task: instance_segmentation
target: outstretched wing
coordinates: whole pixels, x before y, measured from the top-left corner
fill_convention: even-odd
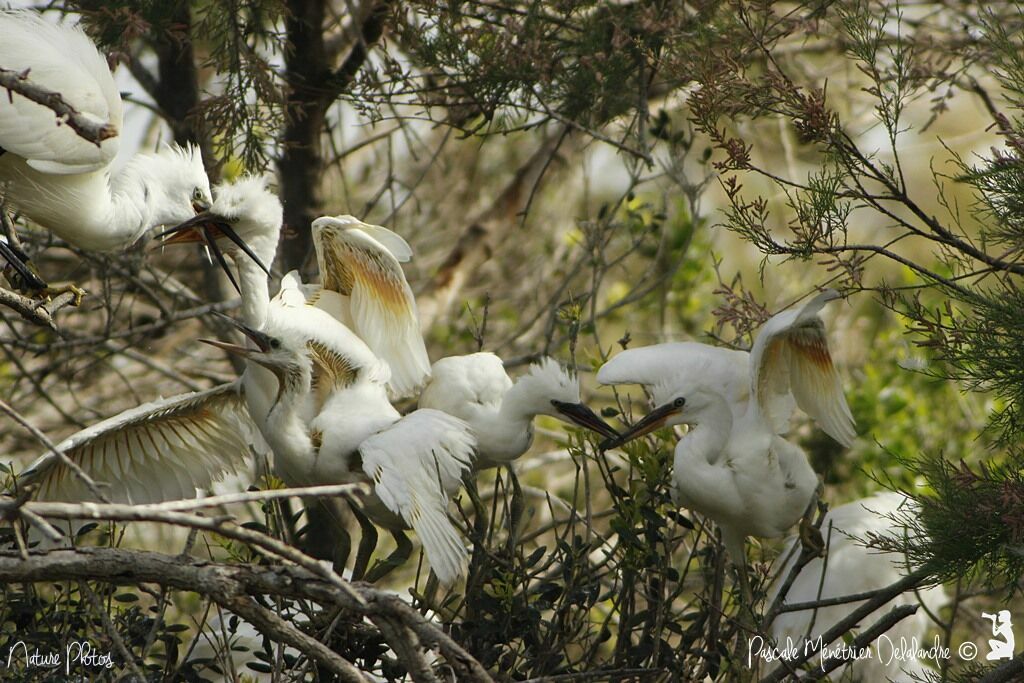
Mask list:
[[[204,391],[186,394],[145,404],[103,421],[64,440],[57,448],[78,465],[97,483],[106,485],[102,489],[112,502],[149,503],[194,497],[198,488],[208,488],[215,480],[244,467],[249,453],[248,446],[256,429],[248,417],[240,382],[236,381]],[[39,484],[38,499],[73,502],[97,500],[87,486],[53,452],[36,459],[19,477],[20,485]]]
[[[51,24],[34,11],[0,11],[0,67],[20,72],[28,71],[29,82],[60,94],[65,102],[96,123],[110,125],[118,132],[122,124],[122,101],[105,59],[80,28]],[[67,125],[60,122],[53,111],[18,94],[6,93],[0,99],[0,147],[27,160],[30,166],[45,173],[66,174],[93,171],[105,167],[117,154],[119,137],[115,136],[104,141],[98,146],[82,138]]]
[[[420,409],[403,418],[387,429],[365,440],[359,448],[365,473],[375,481],[375,492],[387,508],[398,515],[415,530],[420,539],[433,570],[444,584],[449,585],[465,572],[468,556],[465,545],[449,519],[447,511],[448,496],[459,488],[463,474],[469,470],[476,444],[469,426],[460,420],[436,410]]]
[[[836,441],[845,446],[851,445],[856,436],[853,417],[843,394],[842,381],[830,355],[824,325],[818,314],[825,303],[839,297],[835,290],[827,290],[813,299],[800,309],[777,314],[768,321],[755,341],[751,354],[752,384],[756,391],[758,409],[775,431],[781,433],[787,429],[794,402]]]
[[[641,384],[650,388],[679,377],[685,377],[689,381],[705,385],[719,392],[729,403],[736,418],[742,416],[747,410],[750,392],[749,365],[749,353],[694,342],[671,342],[624,350],[602,366],[597,374],[597,381],[604,385]]]
[[[391,367],[390,389],[395,396],[409,395],[430,376],[430,365],[419,324],[415,300],[396,255],[378,239],[385,233],[391,236],[390,242],[398,249],[399,236],[379,226],[369,226],[343,215],[337,218],[318,218],[313,225],[313,235],[323,288],[348,296],[353,330],[364,340],[371,350]],[[407,258],[411,253],[406,244],[400,255]]]

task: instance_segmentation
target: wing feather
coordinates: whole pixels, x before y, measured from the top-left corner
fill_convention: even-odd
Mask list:
[[[749,356],[747,352],[728,349],[695,342],[670,342],[624,350],[602,366],[597,374],[597,381],[604,385],[640,384],[650,388],[663,384],[677,377],[685,377],[692,382],[699,382],[717,391],[728,401],[735,417],[741,417],[747,410],[750,393]]]
[[[403,418],[387,429],[365,440],[359,447],[364,471],[376,483],[375,492],[387,508],[398,515],[417,532],[433,570],[444,584],[449,585],[465,573],[468,557],[464,543],[447,515],[448,496],[458,490],[463,474],[470,469],[476,444],[469,426],[460,420],[436,410],[420,409]]]
[[[392,374],[389,386],[396,397],[408,395],[425,382],[430,373],[430,365],[419,324],[415,300],[398,259],[387,247],[371,236],[371,232],[379,236],[379,230],[367,232],[360,228],[365,225],[343,216],[347,220],[321,218],[314,222],[313,234],[323,288],[348,297],[353,330],[364,340],[371,350],[390,366]]]
[[[794,404],[810,416],[831,437],[844,446],[851,445],[856,436],[854,420],[843,393],[842,381],[830,355],[825,327],[817,312],[826,304],[839,295],[832,290],[827,290],[813,299],[800,309],[777,314],[766,323],[752,349],[752,382],[756,390],[758,410],[777,433],[784,433],[788,428]]]
[[[249,445],[255,428],[248,416],[239,381],[142,405],[99,423],[68,438],[56,446],[97,482],[109,484],[108,495],[115,502],[148,503],[171,499],[194,497],[196,488],[207,488],[216,480],[243,467],[249,452]],[[92,493],[55,455],[49,453],[40,457],[23,472],[19,479],[20,484],[39,483],[38,498],[46,500],[77,501],[94,499]]]

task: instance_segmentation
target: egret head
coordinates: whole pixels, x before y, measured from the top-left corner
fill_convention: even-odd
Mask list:
[[[163,233],[163,244],[206,243],[234,284],[234,278],[223,259],[222,252],[230,255],[233,259],[250,258],[269,275],[269,266],[275,256],[282,220],[282,206],[276,195],[267,188],[265,180],[254,176],[246,176],[238,180],[217,186],[213,203],[205,210]]]
[[[715,398],[708,389],[697,383],[689,381],[684,377],[663,381],[652,387],[651,393],[655,407],[643,418],[616,438],[607,439],[599,446],[604,450],[616,447],[661,428],[684,424],[693,425],[703,411],[715,405]]]
[[[150,210],[151,220],[146,227],[175,224],[188,220],[209,207],[212,200],[209,182],[198,146],[190,145],[183,148],[176,145],[170,145],[154,154],[139,154],[130,161],[123,172],[117,176],[117,182],[141,182],[144,201]]]
[[[302,344],[285,336],[279,336],[255,329],[226,316],[221,317],[240,330],[255,345],[251,347],[210,339],[199,339],[202,342],[247,359],[270,370],[278,380],[278,393],[272,407],[276,406],[286,392],[296,393],[308,388],[312,363]]]
[[[588,429],[608,438],[614,438],[618,436],[617,432],[580,400],[580,390],[578,378],[570,374],[551,358],[545,358],[530,367],[528,372],[516,381],[516,393],[522,395],[526,405],[530,406],[535,414],[545,414],[566,422]]]

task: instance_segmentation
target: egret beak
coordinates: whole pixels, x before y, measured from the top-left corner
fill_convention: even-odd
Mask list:
[[[571,403],[554,400],[550,401],[558,413],[574,424],[599,434],[607,439],[615,439],[619,437],[619,433],[609,425],[584,403]]]
[[[269,335],[261,331],[251,327],[231,317],[215,311],[214,315],[236,328],[257,345],[260,352],[265,353],[269,352],[273,347],[273,340]],[[205,343],[210,343],[221,348],[225,348],[222,341],[200,339]],[[249,351],[243,347],[238,347],[229,343],[229,346],[235,346],[244,350]]]
[[[215,257],[236,290],[240,292],[239,288],[229,267],[224,259],[223,254],[217,243],[217,238],[226,237],[248,256],[270,277],[270,271],[231,226],[228,219],[206,209],[178,225],[163,231],[156,236],[163,239],[158,246],[163,246],[171,244],[205,243]],[[193,202],[194,208],[203,206],[197,202]]]
[[[198,341],[250,360],[263,366],[275,374],[283,385],[285,371],[283,364],[276,359],[272,360],[266,355],[272,350],[272,340],[270,336],[232,319],[227,316],[223,316],[241,331],[257,345],[256,349],[218,340],[201,338]]]
[[[604,440],[598,447],[603,451],[618,447],[630,441],[645,435],[664,426],[668,419],[673,415],[681,412],[685,403],[685,399],[677,399],[654,409],[630,428],[616,437]]]

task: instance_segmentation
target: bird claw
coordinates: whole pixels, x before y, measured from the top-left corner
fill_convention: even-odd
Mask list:
[[[85,290],[73,284],[69,284],[54,286],[46,285],[40,293],[45,297],[45,304],[63,294],[68,293],[74,294],[70,305],[76,307],[80,306],[86,294]]]

